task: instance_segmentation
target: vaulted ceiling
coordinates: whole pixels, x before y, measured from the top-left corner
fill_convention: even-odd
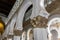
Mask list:
[[[4,14],[4,15],[8,16],[8,15],[14,4],[16,0],[0,0],[0,13]]]

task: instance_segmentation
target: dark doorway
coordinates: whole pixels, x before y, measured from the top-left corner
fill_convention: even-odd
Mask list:
[[[0,0],[0,13],[5,15],[6,17],[10,14],[9,13],[11,10],[16,0]]]

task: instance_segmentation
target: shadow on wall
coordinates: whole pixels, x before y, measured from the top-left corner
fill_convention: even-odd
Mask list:
[[[58,32],[55,30],[53,30],[51,31],[52,37],[51,36],[52,40],[58,40],[57,36],[58,38]]]

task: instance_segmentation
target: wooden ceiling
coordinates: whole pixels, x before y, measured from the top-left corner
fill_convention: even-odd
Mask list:
[[[8,16],[8,15],[14,4],[16,0],[0,0],[0,13],[4,14],[4,15]]]
[[[52,4],[47,5],[46,10],[50,13],[52,13],[56,11],[54,10],[58,11],[55,9],[60,9],[60,0],[56,0],[51,3]]]

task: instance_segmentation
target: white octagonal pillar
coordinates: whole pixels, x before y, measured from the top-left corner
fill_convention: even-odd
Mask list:
[[[48,40],[47,35],[48,37],[47,30],[43,28],[34,28],[33,32],[34,34],[34,40]]]

